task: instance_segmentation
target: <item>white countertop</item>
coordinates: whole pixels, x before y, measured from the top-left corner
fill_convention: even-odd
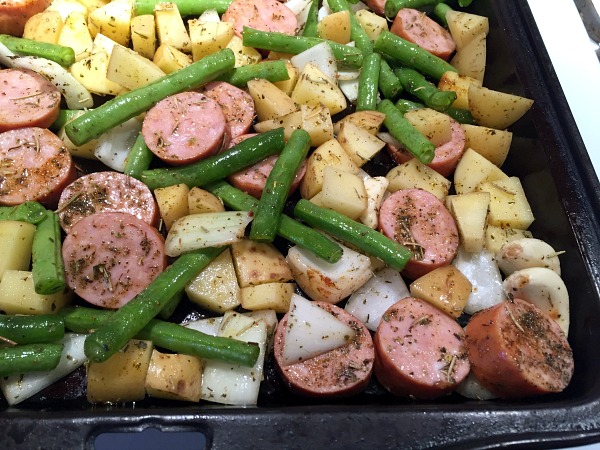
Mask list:
[[[597,174],[600,176],[600,125],[596,108],[600,105],[600,65],[589,38],[580,18],[578,11],[573,0],[527,0],[531,9],[564,92],[581,135]]]

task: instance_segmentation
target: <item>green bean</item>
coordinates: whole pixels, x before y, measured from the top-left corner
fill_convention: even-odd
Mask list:
[[[289,241],[299,246],[311,251],[318,257],[330,263],[334,263],[340,260],[342,253],[342,249],[338,244],[311,228],[304,225],[288,216],[283,214],[277,231],[280,236]],[[204,186],[204,188],[221,199],[225,205],[232,209],[240,211],[246,211],[250,210],[255,211],[258,204],[258,200],[240,190],[221,180]]]
[[[438,3],[443,0],[386,0],[384,10],[385,16],[391,20],[395,18],[399,10],[403,8],[409,8],[418,9],[426,6],[430,6],[434,5]]]
[[[312,0],[310,6],[305,24],[302,33],[302,35],[306,37],[318,37],[317,27],[318,21],[318,14],[319,4],[318,0]]]
[[[0,317],[0,336],[2,340],[18,344],[27,344],[51,342],[61,339],[64,335],[64,323],[61,317],[55,314],[29,315],[6,315],[2,314]]]
[[[348,11],[350,14],[350,39],[355,42],[355,46],[362,51],[365,56],[373,52],[373,44],[369,37],[356,18],[349,6],[346,0],[328,0],[328,5],[333,12],[337,12]]]
[[[143,171],[140,178],[151,190],[172,185],[183,183],[191,187],[200,186],[224,178],[233,173],[258,162],[270,155],[280,152],[285,144],[283,128],[279,128],[249,138],[226,151],[183,167],[173,168],[163,168]]]
[[[378,96],[379,77],[381,64],[381,55],[378,53],[371,53],[364,58],[364,63],[360,70],[357,101],[356,106],[356,111],[365,110],[375,110],[377,106]]]
[[[171,2],[176,4],[180,13],[182,16],[199,15],[205,11],[215,9],[220,15],[226,11],[232,0],[174,0]],[[154,14],[154,9],[155,5],[164,1],[165,0],[134,0],[134,15]]]
[[[108,320],[87,336],[84,345],[84,352],[91,361],[98,362],[103,362],[125,345],[128,341],[139,333],[163,308],[176,293],[184,288],[188,282],[217,256],[222,252],[223,248],[206,248],[183,254],[152,281],[148,287],[119,309]]]
[[[283,209],[294,179],[309,150],[311,139],[309,134],[304,130],[298,129],[293,131],[281,153],[275,162],[271,171],[268,176],[258,205],[253,218],[249,235],[250,239],[266,242],[272,242],[276,235]]]
[[[38,344],[27,344],[14,346],[10,347],[0,348],[0,377],[15,375],[32,372],[43,372],[52,370],[59,364],[64,344],[54,343],[40,343]]]
[[[30,201],[16,206],[8,207],[0,207],[0,220],[10,220],[30,223],[36,225],[45,219],[47,210],[38,202]]]
[[[436,4],[433,10],[433,14],[437,17],[441,24],[445,27],[449,26],[448,25],[447,21],[446,16],[449,11],[452,11],[452,8],[448,5],[444,3],[440,3]]]
[[[420,161],[425,164],[430,163],[434,157],[435,146],[429,140],[413,127],[411,123],[406,119],[390,100],[383,100],[378,106],[378,110],[386,115],[384,123],[391,135],[395,138]]]
[[[233,68],[236,59],[231,49],[227,48],[205,57],[180,70],[176,71],[142,87],[117,96],[98,107],[83,114],[67,124],[65,128],[66,134],[74,144],[80,146],[99,136],[110,129],[147,110],[159,101],[170,95],[195,88],[214,79],[221,74]]]
[[[217,77],[218,80],[227,82],[235,86],[242,88],[246,87],[248,81],[257,78],[261,78],[273,82],[283,81],[289,79],[289,75],[286,64],[283,60],[277,60],[275,61],[265,61],[255,64],[246,65],[235,68],[228,72]]]
[[[233,364],[239,364],[250,367],[254,365],[258,358],[260,349],[256,344],[223,337],[215,337],[174,323],[166,322],[157,319],[153,319],[134,337],[138,339],[150,340],[157,346],[174,352],[192,355],[205,359],[219,360]],[[66,328],[78,333],[87,333],[102,326],[110,320],[115,313],[107,310],[99,310],[83,307],[71,307],[61,310],[60,314],[64,319]]]
[[[49,128],[53,131],[57,132],[68,122],[82,113],[82,111],[80,110],[61,109],[57,118]]]
[[[319,229],[356,247],[368,255],[376,256],[389,266],[402,271],[412,254],[409,250],[376,230],[369,227],[333,210],[321,207],[305,199],[300,199],[294,209],[294,216],[314,227]]]
[[[40,57],[53,61],[65,67],[71,66],[75,61],[75,54],[72,48],[61,45],[37,41],[30,39],[17,37],[4,34],[0,34],[0,43],[4,44],[8,49],[16,53],[26,55]]]
[[[297,54],[323,42],[327,42],[331,48],[337,61],[351,67],[361,67],[363,60],[363,54],[359,49],[327,40],[314,37],[294,36],[282,33],[262,31],[246,27],[244,27],[243,34],[243,43],[245,46],[286,53]]]
[[[65,271],[61,243],[61,230],[58,215],[51,211],[47,211],[45,219],[38,223],[33,239],[32,248],[32,274],[36,293],[44,295],[49,295],[66,290]]]
[[[413,68],[425,75],[429,76],[438,81],[446,71],[451,71],[458,72],[455,68],[447,62],[440,58],[428,52],[417,45],[403,39],[388,31],[383,31],[374,43],[374,50],[387,55],[398,61],[404,66]]]
[[[153,158],[153,154],[146,145],[143,135],[140,133],[128,155],[125,166],[124,173],[140,180],[142,172],[149,169]]]
[[[450,107],[444,112],[447,114],[459,123],[464,124],[476,125],[476,122],[469,110],[466,109]]]
[[[398,110],[403,114],[410,110],[416,109],[420,109],[425,107],[425,105],[420,103],[405,99],[402,98],[397,101],[395,105]]]
[[[405,90],[423,102],[427,106],[438,111],[444,112],[450,107],[456,99],[457,95],[452,91],[443,91],[438,89],[435,85],[431,83],[421,74],[415,70],[410,68],[397,68],[395,72]]]
[[[184,290],[181,290],[173,295],[160,312],[159,315],[160,318],[166,320],[170,318],[180,303],[183,298],[184,294]]]
[[[379,90],[384,99],[394,100],[403,90],[402,86],[398,78],[395,74],[393,70],[388,63],[385,58],[381,58],[380,63],[379,86]]]

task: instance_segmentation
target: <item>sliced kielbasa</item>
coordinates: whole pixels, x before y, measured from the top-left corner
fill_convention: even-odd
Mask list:
[[[193,162],[212,155],[219,150],[228,136],[227,121],[221,107],[216,101],[201,93],[192,91],[179,93],[168,97],[160,101],[147,112],[142,125],[142,134],[149,149],[158,157],[165,162],[172,165],[181,165]]]
[[[292,35],[296,34],[298,26],[298,22],[294,12],[283,3],[276,0],[233,0],[223,15],[222,20],[228,22],[233,22],[236,36],[242,37],[242,33],[244,26],[262,31],[270,31],[283,33]]]
[[[202,88],[200,92],[216,101],[221,107],[228,123],[230,131],[230,138],[233,139],[248,132],[254,119],[254,102],[251,96],[245,91],[225,82],[216,81],[209,83]]]
[[[456,121],[451,118],[451,139],[447,142],[436,147],[433,160],[427,165],[431,168],[445,177],[447,177],[453,173],[465,150],[466,136],[464,128]],[[386,147],[391,157],[397,164],[401,164],[413,158],[415,156],[399,144],[387,142]]]
[[[458,252],[459,238],[456,224],[452,216],[441,201],[432,194],[422,189],[403,189],[395,192],[386,198],[380,207],[379,224],[379,230],[388,237],[405,246],[412,251],[413,255],[406,265],[402,273],[408,278],[416,279],[438,267],[450,264]]]
[[[50,6],[52,0],[2,0],[0,3],[0,34],[7,34],[19,37],[23,35],[26,22],[34,15],[43,11]]]
[[[433,399],[453,391],[465,379],[469,372],[469,367],[463,329],[455,320],[437,308],[423,300],[410,297],[405,297],[386,310],[376,331],[374,340],[376,355],[374,370],[377,380],[388,390],[397,396],[410,396],[421,399]]]
[[[101,212],[87,216],[75,224],[63,242],[62,253],[65,265],[67,283],[76,294],[91,304],[107,308],[115,309],[121,307],[143,290],[165,269],[167,262],[163,238],[156,228],[128,213],[120,212]]]
[[[390,29],[391,32],[421,47],[434,55],[446,60],[450,57],[455,50],[456,46],[449,32],[423,12],[410,8],[402,8],[398,12]]]
[[[474,314],[465,328],[468,353],[473,373],[483,386],[501,398],[520,398],[543,394],[560,392],[567,387],[573,374],[574,362],[571,348],[564,333],[557,323],[535,305],[520,299],[513,299],[499,304]]]
[[[356,318],[341,308],[325,302],[315,302],[318,306],[332,314],[338,319],[352,327],[356,332],[355,337],[349,342],[343,346],[299,363],[288,365],[281,364],[287,320],[287,313],[278,324],[274,339],[274,354],[278,369],[285,382],[293,392],[303,395],[314,397],[345,397],[358,393],[367,387],[371,377],[374,358],[374,351],[372,338],[366,327]]]
[[[6,131],[17,128],[32,127],[48,128],[58,117],[60,110],[61,94],[60,90],[41,75],[28,69],[5,69],[0,71],[0,132]]]
[[[0,133],[0,204],[12,206],[28,201],[38,201],[51,208],[56,207],[62,189],[76,178],[76,170],[70,154],[61,139],[45,128],[31,127],[16,129]]]
[[[87,174],[82,176],[66,187],[61,194],[58,207],[60,222],[64,232],[69,233],[72,227],[81,219],[96,212],[127,212],[152,225],[157,225],[159,217],[157,206],[151,191],[144,183],[130,176],[117,172],[105,171]]]

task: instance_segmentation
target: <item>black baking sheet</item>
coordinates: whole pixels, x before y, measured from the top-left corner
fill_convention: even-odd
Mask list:
[[[361,395],[344,401],[330,402],[303,399],[289,394],[274,375],[272,365],[267,365],[267,379],[261,390],[259,406],[247,408],[229,407],[204,403],[191,405],[150,399],[134,404],[91,406],[86,401],[81,371],[34,398],[12,408],[0,403],[0,448],[39,448],[50,449],[93,448],[94,440],[101,432],[136,432],[151,427],[170,432],[200,432],[205,435],[208,447],[213,449],[270,448],[492,448],[503,446],[542,448],[571,446],[600,441],[600,263],[600,243],[598,237],[600,210],[599,184],[560,87],[526,2],[515,0],[475,0],[470,11],[491,17],[485,85],[490,88],[527,96],[536,100],[532,110],[510,130],[514,132],[513,146],[504,168],[506,172],[521,178],[536,218],[531,228],[534,236],[548,241],[557,249],[567,251],[561,258],[564,278],[571,296],[571,321],[570,338],[575,358],[575,373],[571,385],[561,394],[519,401],[476,401],[465,399],[456,394],[431,403],[390,397],[375,382]]]

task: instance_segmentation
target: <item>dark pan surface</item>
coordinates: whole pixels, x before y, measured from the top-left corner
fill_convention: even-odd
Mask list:
[[[570,339],[575,355],[575,376],[567,390],[558,395],[520,401],[470,401],[455,394],[432,403],[391,398],[375,383],[359,396],[342,402],[328,403],[299,399],[287,393],[269,365],[257,408],[242,408],[203,404],[190,405],[149,400],[135,404],[93,407],[85,401],[83,371],[79,371],[55,387],[16,407],[0,406],[0,448],[93,448],[94,437],[103,432],[134,431],[154,427],[167,431],[199,431],[206,435],[209,447],[214,449],[259,448],[494,448],[502,446],[541,448],[573,446],[600,440],[600,359],[597,351],[600,340],[600,245],[598,237],[600,210],[599,184],[526,3],[518,0],[476,0],[471,11],[491,17],[485,87],[523,95],[536,100],[533,109],[513,128],[513,146],[504,170],[521,178],[536,218],[531,230],[534,236],[548,241],[557,249],[566,251],[561,260],[563,275],[571,296],[571,322]]]

